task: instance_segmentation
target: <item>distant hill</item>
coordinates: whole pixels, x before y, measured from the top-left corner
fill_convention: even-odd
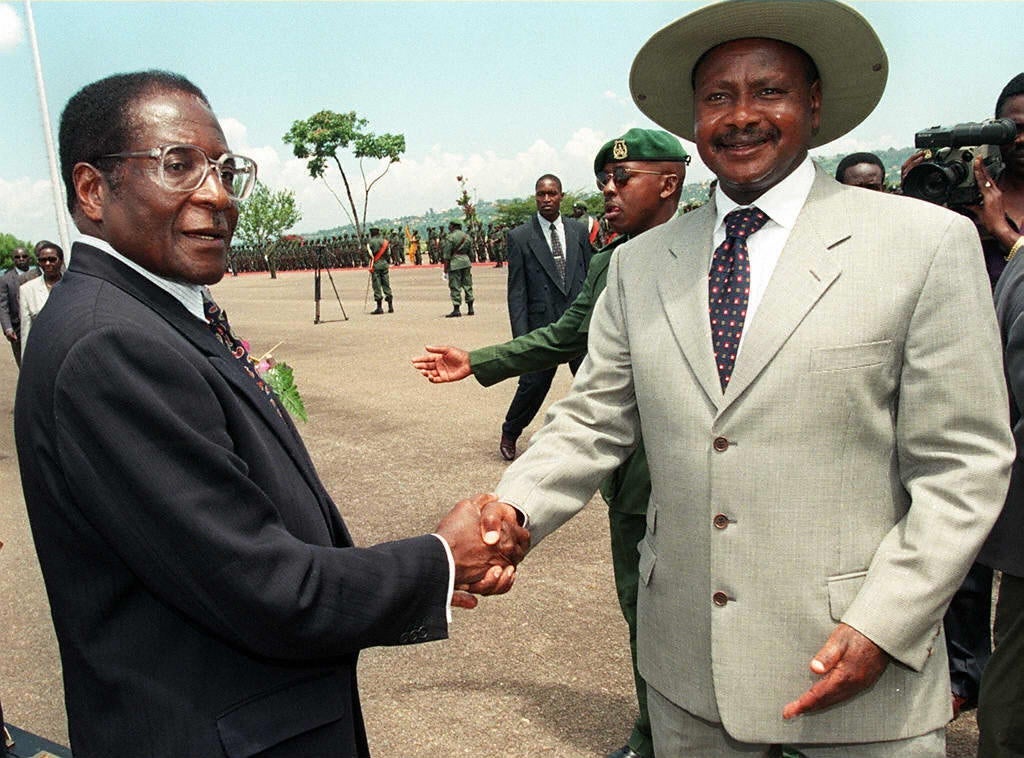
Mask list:
[[[375,219],[367,223],[384,229],[403,229],[407,226],[421,231],[421,237],[427,227],[446,227],[450,220],[461,220],[463,216],[461,208],[454,206],[441,211],[431,209],[419,215]],[[887,168],[886,184],[891,187],[899,186],[900,166],[916,149],[911,147],[874,150]],[[704,203],[708,196],[709,182],[691,182],[684,185],[681,200],[681,207],[695,207]],[[495,201],[479,201],[476,205],[477,215],[483,224],[492,223],[498,214],[497,202],[512,202],[499,200]],[[348,224],[302,235],[307,238],[316,238],[355,233],[354,225]],[[837,154],[829,157],[818,156],[813,160],[827,172],[833,175],[838,164],[845,154]]]

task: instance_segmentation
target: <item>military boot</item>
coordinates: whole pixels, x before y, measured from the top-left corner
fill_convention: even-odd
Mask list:
[[[387,307],[387,313],[394,313],[393,300],[391,296],[386,297]]]
[[[467,304],[467,315],[470,316],[476,315],[474,313],[474,308],[473,301],[468,301]]]
[[[448,318],[457,317],[461,317],[461,314],[459,306],[454,306],[451,312],[444,317]]]
[[[375,299],[376,305],[376,310],[371,311],[371,315],[383,314],[384,312],[382,308],[382,299]]]

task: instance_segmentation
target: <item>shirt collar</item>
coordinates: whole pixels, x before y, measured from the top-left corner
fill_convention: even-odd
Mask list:
[[[200,320],[206,322],[205,310],[203,304],[203,286],[181,282],[159,276],[144,268],[118,252],[105,240],[89,235],[81,234],[77,241],[87,244],[109,255],[133,270],[155,285],[167,292],[185,307],[188,312]]]
[[[814,165],[809,156],[805,156],[801,164],[786,177],[768,190],[747,207],[755,205],[768,216],[771,221],[787,229],[792,229],[801,210],[806,201],[815,177]],[[720,187],[716,187],[715,195],[716,211],[716,229],[721,228],[728,213],[741,206],[725,194]]]
[[[561,214],[553,221],[546,220],[538,211],[536,215],[538,222],[543,230],[550,231],[550,225],[553,223],[559,229],[563,227]]]

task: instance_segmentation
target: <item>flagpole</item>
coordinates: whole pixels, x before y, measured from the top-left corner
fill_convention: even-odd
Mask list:
[[[50,174],[51,187],[59,237],[67,260],[70,256],[70,241],[64,209],[64,200],[62,192],[52,134],[39,52],[30,0],[24,0],[25,10],[36,78],[36,82]]]

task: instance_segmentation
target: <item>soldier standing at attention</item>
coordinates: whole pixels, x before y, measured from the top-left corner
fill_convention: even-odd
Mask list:
[[[370,267],[373,293],[377,308],[370,315],[383,315],[382,300],[386,300],[388,307],[388,313],[394,313],[393,297],[389,279],[388,241],[381,236],[381,230],[373,226],[370,230],[370,238],[367,244],[371,258]]]
[[[471,265],[469,254],[471,242],[467,234],[462,230],[460,221],[450,221],[449,226],[449,233],[443,245],[442,259],[445,271],[448,276],[448,282],[453,309],[445,318],[461,317],[460,309],[463,291],[467,306],[467,315],[474,315],[474,302]]]

